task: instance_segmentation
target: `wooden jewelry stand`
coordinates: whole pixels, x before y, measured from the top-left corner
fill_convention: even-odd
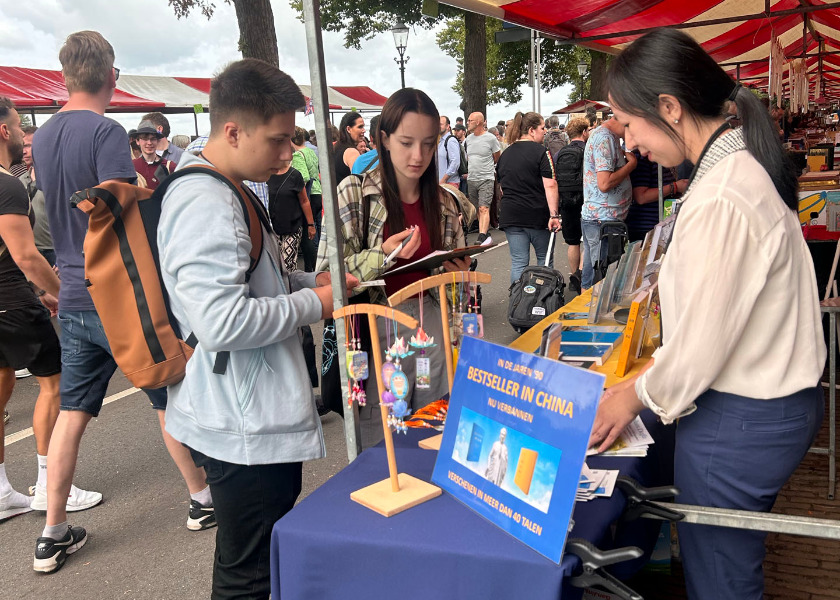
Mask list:
[[[389,517],[440,495],[442,490],[437,486],[404,473],[398,473],[397,469],[392,432],[388,424],[388,408],[380,399],[380,407],[389,471],[389,478],[363,488],[351,493],[351,499],[385,516]],[[333,318],[338,319],[363,314],[367,315],[371,337],[373,358],[376,379],[380,396],[385,389],[383,384],[381,351],[376,316],[394,320],[411,329],[415,328],[419,325],[415,319],[397,310],[379,305],[365,304],[357,304],[343,307],[333,312]]]
[[[475,284],[484,283],[489,284],[492,278],[490,274],[468,271],[444,273],[428,277],[405,287],[388,298],[389,305],[394,308],[409,298],[438,286],[444,350],[447,369],[448,385],[450,394],[453,386],[454,369],[451,345],[450,326],[446,298],[446,285],[464,283]],[[442,433],[420,441],[419,446],[424,449],[439,450],[442,439]]]

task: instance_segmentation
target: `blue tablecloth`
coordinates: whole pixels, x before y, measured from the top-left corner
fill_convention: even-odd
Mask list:
[[[566,555],[558,566],[470,510],[447,493],[388,519],[350,500],[351,492],[388,477],[386,453],[382,446],[368,449],[276,523],[271,537],[271,571],[272,597],[276,600],[392,600],[395,596],[403,600],[477,600],[517,598],[563,600],[579,598],[582,591],[567,585],[566,578],[580,568],[578,557]],[[587,539],[603,549],[633,544],[650,552],[659,530],[659,522],[644,520],[612,527],[623,511],[625,500],[617,490],[612,497],[577,504],[574,513],[575,526],[570,535]],[[618,469],[645,485],[662,485],[671,481],[673,470],[673,427],[665,428],[648,411],[644,419],[656,442],[645,459],[590,457],[587,464],[594,469]],[[411,430],[407,436],[395,436],[398,471],[430,481],[437,452],[419,449],[416,442],[429,435],[428,430]],[[616,574],[624,577],[644,564],[644,559],[620,566]]]

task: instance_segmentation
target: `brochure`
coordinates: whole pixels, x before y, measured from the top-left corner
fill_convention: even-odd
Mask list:
[[[485,246],[479,245],[468,246],[463,248],[459,248],[452,251],[434,251],[424,257],[402,266],[389,269],[381,275],[386,277],[400,273],[419,271],[429,271],[441,267],[444,262],[459,258],[468,257],[482,253],[498,245],[496,242]]]

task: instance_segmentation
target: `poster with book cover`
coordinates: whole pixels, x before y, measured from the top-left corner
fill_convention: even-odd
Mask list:
[[[526,352],[522,352],[474,338],[465,337],[458,361],[443,437],[431,480],[485,518],[556,563],[561,561],[592,426],[605,379],[604,375],[579,369]]]

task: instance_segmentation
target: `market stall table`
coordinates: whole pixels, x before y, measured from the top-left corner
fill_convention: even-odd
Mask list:
[[[512,598],[547,599],[580,598],[582,591],[569,585],[568,578],[580,568],[579,558],[567,554],[558,566],[479,516],[447,493],[388,519],[350,500],[350,493],[387,476],[387,463],[383,446],[367,450],[298,505],[276,524],[272,533],[271,572],[273,597],[285,600],[363,598],[367,600],[390,599],[397,595],[408,600]],[[612,496],[576,504],[571,538],[583,538],[604,549],[636,544],[649,553],[659,530],[659,522],[641,520],[612,527],[620,519],[626,500],[617,489]],[[649,411],[642,417],[656,443],[651,446],[647,457],[589,457],[588,464],[593,469],[615,469],[649,487],[671,483],[673,470],[673,428],[662,426]],[[436,432],[429,430],[410,430],[406,436],[394,436],[400,470],[426,481],[430,480],[437,452],[419,449],[417,441]],[[645,561],[641,559],[615,566],[616,575],[628,575]],[[586,299],[574,301],[566,310],[575,310],[575,304],[585,304]],[[538,324],[530,334],[539,342]],[[519,343],[527,350],[531,342],[528,338]]]

